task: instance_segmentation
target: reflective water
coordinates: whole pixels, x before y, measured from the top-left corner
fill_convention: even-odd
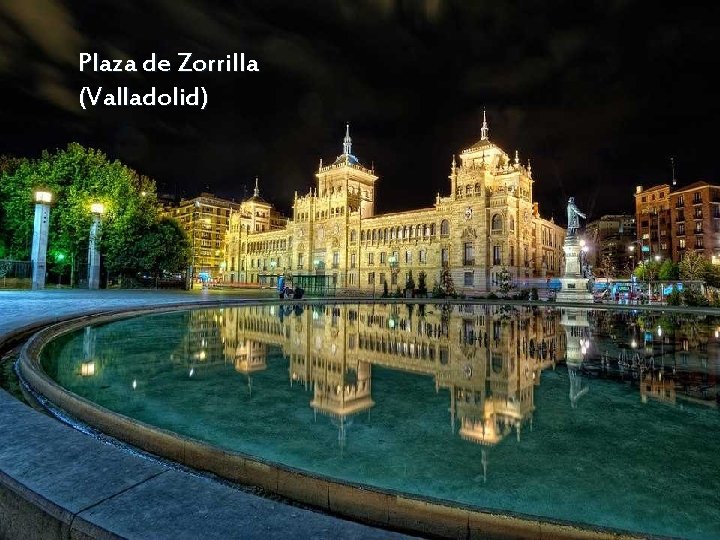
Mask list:
[[[720,361],[720,320],[663,314],[474,306],[438,307],[368,305],[324,306],[293,309],[272,306],[199,310],[141,317],[93,327],[58,339],[46,349],[43,361],[49,374],[67,388],[116,412],[226,448],[327,476],[468,505],[655,534],[699,538],[720,537],[720,419],[718,408]]]

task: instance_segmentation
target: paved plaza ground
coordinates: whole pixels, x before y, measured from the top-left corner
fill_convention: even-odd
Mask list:
[[[320,513],[260,497],[204,476],[192,474],[99,441],[24,405],[0,389],[0,538],[55,538],[107,536],[107,532],[129,538],[403,538],[399,534],[358,524]],[[274,298],[273,290],[237,291],[115,291],[48,290],[44,291],[0,291],[0,342],[16,329],[35,323],[92,311],[156,305],[250,299]],[[48,513],[57,519],[47,519]]]

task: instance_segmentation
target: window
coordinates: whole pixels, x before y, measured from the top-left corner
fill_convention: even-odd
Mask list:
[[[356,254],[354,253],[352,253],[350,259],[350,266],[351,268],[355,268],[356,266]]]
[[[514,247],[512,244],[510,247],[510,260],[509,262],[510,266],[514,266]]]
[[[697,233],[701,233],[703,232],[702,227],[702,222],[696,222],[695,225],[694,231],[697,235]]]
[[[502,225],[502,218],[500,214],[494,214],[491,221],[491,228],[492,232],[501,232],[503,228]]]
[[[684,211],[682,210],[678,210],[677,213],[676,221],[684,221]]]
[[[441,264],[446,267],[449,263],[449,252],[448,248],[442,248],[441,251]]]
[[[465,272],[464,275],[464,286],[468,287],[472,287],[473,285],[473,272]]]
[[[386,252],[381,252],[380,255],[380,264],[385,264],[386,262]]]
[[[694,215],[695,219],[702,219],[703,215],[702,211],[702,207],[698,207],[694,209]]]
[[[684,239],[679,239],[679,249],[685,249],[686,247],[686,240]]]
[[[408,250],[405,253],[405,263],[408,264],[412,264],[412,251]]]
[[[422,263],[426,263],[427,261],[427,251],[426,249],[423,249],[419,250],[419,262]]]
[[[509,225],[510,232],[515,230],[515,221],[513,216],[510,216]]]
[[[339,252],[335,251],[336,252],[333,252],[332,264],[333,268],[337,268],[339,265]]]
[[[679,197],[678,195],[676,206],[679,207],[684,206],[684,197],[685,196],[681,195]]]
[[[684,235],[685,233],[685,224],[683,223],[678,223],[677,226],[677,235]]]
[[[702,248],[704,247],[703,238],[701,235],[700,237],[696,237],[695,242],[695,248]]]
[[[368,265],[373,265],[374,263],[374,254],[373,252],[369,252],[368,255]]]
[[[374,284],[375,282],[375,273],[373,272],[369,272],[368,275],[368,284]]]
[[[440,229],[440,235],[441,237],[445,237],[449,236],[449,224],[448,220],[444,220],[441,222]]]
[[[472,266],[475,264],[474,257],[474,246],[472,242],[466,242],[464,245],[464,266]]]
[[[380,284],[382,284],[386,283],[386,277],[385,273],[380,273],[379,276],[379,280]]]
[[[701,192],[695,192],[693,198],[693,204],[698,204],[702,202]]]
[[[501,258],[501,251],[500,246],[496,245],[494,246],[493,247],[493,265],[499,265],[502,263]]]
[[[357,239],[357,232],[354,230],[353,229],[350,233],[350,241],[351,243],[355,243]]]
[[[302,254],[298,254],[297,261],[298,261],[297,264],[298,269],[302,269],[304,264],[304,255]]]

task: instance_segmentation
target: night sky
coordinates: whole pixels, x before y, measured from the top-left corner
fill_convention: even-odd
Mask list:
[[[704,8],[684,2],[662,3],[614,0],[573,2],[396,0],[199,2],[182,0],[63,2],[59,0],[0,0],[0,154],[35,156],[73,141],[101,149],[156,180],[160,190],[191,196],[208,188],[217,194],[238,199],[251,193],[255,175],[260,177],[262,195],[287,212],[294,192],[307,193],[321,157],[327,163],[341,153],[345,122],[350,121],[354,155],[380,175],[376,205],[379,212],[431,206],[436,193],[447,194],[450,157],[479,139],[483,106],[487,111],[491,139],[512,155],[518,148],[522,162],[532,158],[536,195],[544,215],[562,218],[566,197],[572,194],[589,218],[633,209],[633,187],[670,181],[670,157],[674,155],[679,184],[718,180],[718,97],[710,82],[717,68],[719,3]],[[177,52],[192,52],[196,58],[224,58],[227,53],[242,52],[258,61],[260,73],[79,73],[79,52],[96,52],[105,58],[145,59],[153,52],[178,64]],[[122,85],[144,94],[154,85],[160,90],[205,85],[209,96],[208,109],[147,107],[95,108],[83,112],[77,96],[84,85],[109,89]]]

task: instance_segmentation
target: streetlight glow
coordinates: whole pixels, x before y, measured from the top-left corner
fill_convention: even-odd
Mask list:
[[[99,215],[103,215],[105,212],[105,208],[103,203],[92,203],[90,209],[91,207],[91,213],[94,214]]]
[[[38,203],[48,204],[52,202],[52,193],[47,191],[36,191],[35,194],[35,201]]]

